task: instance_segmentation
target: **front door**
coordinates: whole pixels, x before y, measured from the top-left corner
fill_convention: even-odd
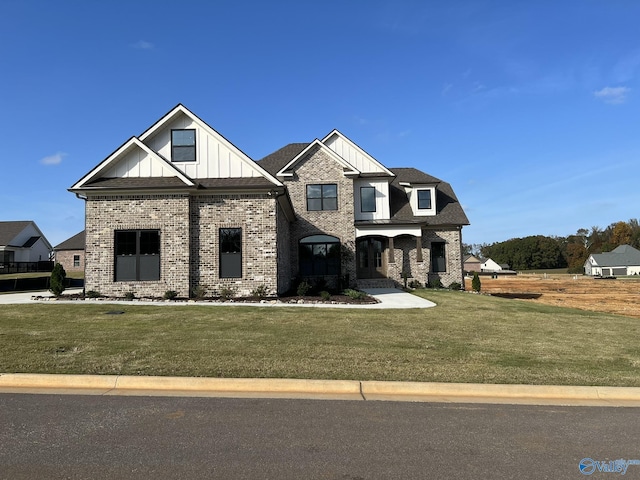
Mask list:
[[[386,274],[385,263],[383,254],[384,246],[383,240],[375,238],[366,238],[357,240],[356,250],[357,260],[357,275],[359,279],[381,278],[385,278]]]

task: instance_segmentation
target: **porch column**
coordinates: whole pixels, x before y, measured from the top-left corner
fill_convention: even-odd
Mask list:
[[[389,236],[388,241],[388,263],[391,264],[395,263],[394,244],[394,238]]]
[[[421,237],[416,237],[416,253],[417,253],[416,257],[416,261],[419,262],[423,262],[423,258],[421,242]]]

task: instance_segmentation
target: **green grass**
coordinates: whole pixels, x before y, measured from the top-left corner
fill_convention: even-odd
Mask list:
[[[637,341],[640,325],[638,319],[553,307],[460,292],[421,290],[418,294],[436,302],[439,307],[422,310],[388,310],[187,306],[164,306],[92,304],[50,304],[6,305],[0,311],[0,372],[125,374],[230,377],[297,378],[551,384],[640,386],[640,346]],[[113,310],[126,311],[121,315],[106,315]]]

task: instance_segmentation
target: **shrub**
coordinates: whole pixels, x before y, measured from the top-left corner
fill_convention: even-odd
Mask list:
[[[56,297],[60,296],[65,289],[65,285],[66,273],[63,267],[60,263],[56,263],[51,273],[50,282],[50,290]]]
[[[331,295],[328,291],[324,290],[320,292],[320,297],[323,299],[321,300],[327,301],[331,299]]]
[[[324,277],[320,277],[316,279],[315,280],[313,284],[313,289],[314,291],[319,293],[327,289],[327,282],[325,278]]]
[[[223,287],[220,291],[220,298],[223,300],[228,300],[234,297],[235,296],[235,292],[233,288],[229,287]]]
[[[442,282],[441,282],[440,278],[435,278],[431,280],[429,280],[429,285],[428,283],[429,288],[431,288],[438,289],[443,288]]]
[[[269,294],[267,286],[263,284],[251,291],[251,295],[252,297],[261,299],[266,298]]]
[[[302,280],[299,284],[296,291],[298,296],[306,296],[311,288],[311,286],[306,280]]]
[[[192,297],[197,300],[201,300],[205,298],[206,296],[207,289],[206,285],[198,285],[193,288],[192,293]]]
[[[101,293],[97,291],[93,290],[88,290],[90,291],[86,292],[86,296],[89,298],[97,298],[102,297]]]
[[[413,289],[417,289],[422,288],[422,285],[420,281],[414,279],[409,282],[408,286]]]
[[[343,293],[347,296],[355,300],[361,300],[365,298],[366,298],[366,293],[357,290],[351,289],[345,289]]]
[[[132,291],[124,293],[124,297],[125,299],[131,301],[129,300],[134,300],[136,297],[134,292]]]
[[[460,290],[462,289],[462,285],[460,283],[456,282],[452,282],[449,286],[449,289],[452,290]]]
[[[178,295],[177,291],[169,290],[165,292],[163,298],[166,300],[171,300],[175,299]]]
[[[481,281],[477,272],[474,272],[474,275],[472,281],[472,287],[473,291],[478,292],[482,291],[481,290]]]

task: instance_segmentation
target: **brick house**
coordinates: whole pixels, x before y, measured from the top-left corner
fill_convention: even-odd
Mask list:
[[[206,289],[208,295],[216,295],[225,287],[242,296],[263,285],[271,294],[281,294],[295,287],[298,279],[323,280],[330,285],[387,286],[403,282],[403,275],[424,283],[438,278],[443,284],[462,283],[461,227],[470,224],[449,184],[413,168],[388,169],[335,129],[321,140],[287,145],[259,161],[254,161],[181,104],[177,106],[138,137],[132,137],[69,189],[85,201],[85,288],[111,296],[133,292],[139,296],[160,296],[170,289],[186,297],[198,286]]]
[[[85,232],[82,231],[57,245],[53,249],[55,262],[62,265],[66,272],[80,272],[84,271],[85,261],[84,262],[85,236]]]

